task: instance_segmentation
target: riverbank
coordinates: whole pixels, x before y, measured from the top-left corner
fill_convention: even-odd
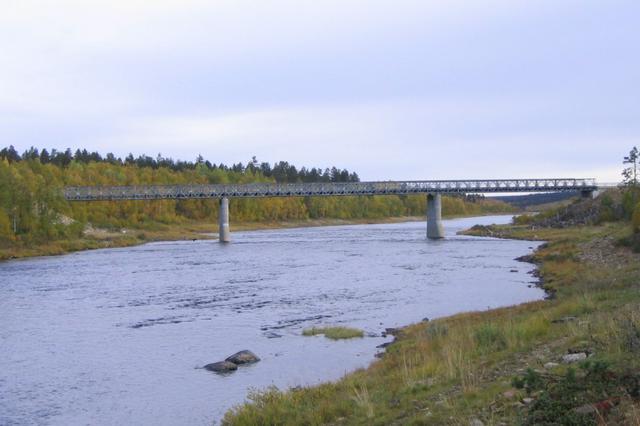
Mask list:
[[[613,223],[604,225],[558,229],[509,226],[476,229],[469,234],[548,241],[528,259],[538,265],[544,288],[555,296],[551,299],[486,311],[466,313],[406,327],[398,332],[396,342],[387,348],[384,357],[367,368],[348,375],[338,382],[282,392],[274,389],[252,394],[251,402],[228,412],[223,423],[238,425],[263,424],[430,424],[476,425],[485,424],[594,424],[598,421],[614,424],[640,425],[640,256],[616,243],[629,232],[627,223]]]
[[[82,238],[55,241],[34,245],[21,245],[5,248],[0,248],[0,260],[4,260],[40,256],[59,255],[77,251],[107,248],[128,247],[158,241],[200,240],[217,239],[217,223],[193,222],[194,223],[168,225],[158,224],[153,227],[144,229],[124,229],[116,231],[111,231],[103,229],[89,229]],[[393,223],[422,219],[417,217],[394,217],[375,220],[358,219],[354,220],[332,219],[322,219],[298,221],[274,222],[256,222],[238,223],[232,225],[232,232],[237,232],[269,229],[326,226],[332,226],[374,223]]]
[[[116,231],[101,229],[90,229],[84,233],[82,238],[53,241],[35,245],[19,244],[8,247],[0,247],[0,261],[4,260],[42,256],[59,255],[79,251],[96,249],[126,247],[159,241],[202,240],[217,239],[217,232],[218,224],[213,222],[192,222],[172,225],[159,224],[143,229],[124,229]],[[252,231],[257,230],[346,225],[395,223],[427,220],[422,216],[402,216],[372,219],[335,219],[331,218],[290,221],[255,222],[231,223],[232,238],[234,232]],[[444,219],[481,216],[483,214],[473,214],[468,216],[456,215],[443,215]],[[512,211],[502,213],[488,213],[485,215],[504,214],[513,214]]]

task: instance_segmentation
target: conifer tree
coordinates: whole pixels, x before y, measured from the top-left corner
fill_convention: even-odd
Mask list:
[[[628,186],[638,187],[638,178],[637,174],[638,170],[639,154],[638,148],[634,146],[630,152],[629,155],[624,157],[623,162],[624,165],[628,165],[622,172],[623,179],[623,183]]]

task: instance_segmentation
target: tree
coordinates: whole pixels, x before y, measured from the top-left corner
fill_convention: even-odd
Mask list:
[[[111,164],[121,164],[121,161],[118,157],[117,159],[113,153],[107,153],[106,158],[105,156],[105,161]]]
[[[40,156],[38,149],[32,146],[29,150],[25,151],[22,157],[24,161],[25,160],[38,160]]]
[[[629,165],[622,172],[623,179],[623,183],[628,186],[638,187],[638,179],[637,174],[638,164],[640,157],[638,149],[634,146],[630,152],[629,155],[624,157],[623,162],[624,165]]]
[[[8,160],[8,162],[17,162],[21,160],[20,156],[13,146],[12,145],[7,148],[0,150],[0,159],[4,158]]]
[[[46,164],[50,162],[51,158],[50,155],[46,149],[42,149],[41,153],[40,154],[40,161],[42,164]]]
[[[61,163],[63,167],[67,167],[71,162],[73,160],[73,156],[70,148],[67,148],[65,152],[61,155]]]
[[[0,208],[0,241],[4,239],[5,240],[13,240],[13,234],[11,228],[11,222],[9,216],[4,209]]]

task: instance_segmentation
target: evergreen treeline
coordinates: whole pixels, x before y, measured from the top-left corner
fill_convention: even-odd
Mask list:
[[[358,182],[360,177],[354,172],[350,173],[347,169],[341,169],[334,167],[322,169],[314,167],[310,169],[303,167],[298,170],[295,166],[285,161],[280,161],[272,166],[267,162],[258,163],[255,156],[245,165],[239,163],[228,166],[221,163],[217,165],[199,155],[195,162],[175,160],[163,157],[160,153],[154,158],[144,154],[135,158],[131,153],[123,159],[110,152],[103,157],[100,153],[77,149],[74,154],[69,148],[64,151],[42,149],[42,151],[32,147],[20,155],[13,146],[0,150],[0,159],[5,159],[10,162],[31,161],[39,160],[41,164],[51,164],[61,167],[67,167],[74,161],[80,163],[102,162],[120,166],[133,165],[143,168],[150,168],[154,169],[167,168],[174,171],[193,170],[200,166],[211,170],[218,169],[229,172],[243,173],[247,172],[252,174],[261,173],[264,177],[274,178],[277,183],[314,182]]]
[[[81,238],[87,225],[114,230],[122,228],[157,229],[159,224],[177,224],[193,222],[214,222],[217,216],[218,200],[209,199],[141,201],[67,202],[62,195],[62,187],[74,185],[201,184],[290,181],[329,180],[333,181],[358,180],[357,174],[335,168],[326,170],[298,168],[285,162],[278,163],[273,167],[253,161],[248,165],[216,166],[200,158],[194,162],[175,161],[171,159],[130,156],[122,160],[108,153],[106,157],[83,150],[72,155],[70,149],[63,152],[31,149],[20,155],[11,147],[0,150],[0,244],[6,247],[14,244],[29,245],[59,240]],[[230,200],[231,222],[285,221],[324,218],[356,219],[425,215],[425,197],[421,195],[409,196],[325,197],[250,198]],[[504,211],[509,208],[506,204],[481,198],[443,197],[443,213],[460,215]]]

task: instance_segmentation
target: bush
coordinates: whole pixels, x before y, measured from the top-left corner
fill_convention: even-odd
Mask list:
[[[601,196],[600,212],[596,222],[599,224],[606,222],[611,222],[617,220],[616,209],[616,204],[610,194],[606,193]]]
[[[512,384],[515,388],[520,389],[525,389],[528,395],[535,390],[539,389],[545,385],[540,375],[534,369],[528,368],[525,374],[521,377],[517,376],[512,379]]]
[[[633,232],[636,233],[640,233],[640,202],[638,203],[637,203],[634,209],[632,216],[632,222]]]
[[[534,215],[528,214],[521,214],[523,215],[513,216],[513,217],[512,221],[514,225],[527,225],[532,224],[535,220],[536,219]]]
[[[625,395],[637,395],[640,381],[636,374],[620,374],[611,370],[609,363],[603,360],[586,360],[579,365],[580,373],[573,368],[568,368],[564,376],[541,375],[530,369],[524,376],[514,378],[512,383],[519,388],[524,388],[528,393],[538,390],[538,397],[528,408],[521,424],[525,425],[538,426],[546,425],[550,426],[563,425],[577,426],[582,425],[594,425],[599,424],[598,417],[604,413],[581,413],[577,408],[585,405],[599,402],[612,404]]]
[[[640,253],[640,232],[636,232],[621,238],[617,242],[619,245],[631,248],[635,253]]]
[[[637,204],[640,199],[640,188],[629,187],[625,190],[622,196],[622,205],[624,212],[624,219],[630,220],[633,214]]]

